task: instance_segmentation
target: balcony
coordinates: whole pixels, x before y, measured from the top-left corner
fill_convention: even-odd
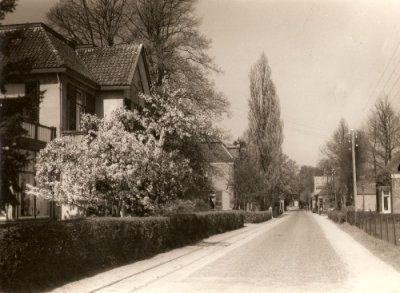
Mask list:
[[[73,131],[69,130],[68,131],[64,130],[65,131],[61,131],[61,135],[62,137],[67,136],[71,137],[73,142],[73,143],[77,143],[81,142],[84,137],[87,133],[86,131],[72,130]]]
[[[18,139],[17,143],[20,147],[24,149],[39,150],[45,147],[47,143],[56,138],[56,127],[50,127],[38,124],[37,123],[23,122],[22,127],[28,132],[24,135]]]

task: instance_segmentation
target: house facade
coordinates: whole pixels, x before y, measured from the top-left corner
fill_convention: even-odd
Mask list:
[[[363,211],[376,211],[377,209],[377,189],[376,184],[375,182],[371,182],[367,180],[362,179],[357,181],[357,194],[356,198],[355,205],[356,210]]]
[[[230,210],[234,208],[234,192],[232,187],[234,167],[234,155],[237,155],[239,151],[239,147],[230,147],[233,151],[233,155],[229,150],[227,146],[222,142],[218,141],[217,142],[203,143],[201,146],[202,151],[210,167],[208,177],[211,182],[213,190],[210,193],[210,200],[211,208],[218,210]]]
[[[96,114],[99,118],[107,117],[114,110],[121,107],[132,109],[144,106],[144,101],[139,97],[140,93],[150,94],[150,78],[143,46],[139,44],[123,44],[106,47],[76,46],[43,23],[31,23],[12,25],[0,26],[0,36],[15,31],[22,31],[21,38],[13,39],[9,56],[0,56],[0,64],[3,68],[7,63],[22,60],[28,60],[31,65],[30,70],[22,74],[9,72],[9,77],[5,86],[5,92],[0,95],[0,104],[3,109],[24,113],[24,96],[41,95],[42,99],[37,113],[24,118],[23,126],[28,132],[25,138],[19,143],[18,148],[29,152],[33,159],[40,150],[52,139],[65,135],[82,135],[80,121],[83,113]],[[47,217],[67,218],[72,212],[68,207],[57,207],[44,200],[22,193],[18,195],[19,206],[9,210],[8,219],[15,219]],[[28,183],[34,185],[34,159],[31,164],[21,171],[19,179],[22,187]]]

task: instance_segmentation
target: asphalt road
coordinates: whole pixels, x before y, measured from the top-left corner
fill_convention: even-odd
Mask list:
[[[279,218],[260,224],[251,224],[241,229],[213,236],[197,244],[178,249],[158,255],[153,258],[122,267],[58,288],[53,292],[186,292],[313,292],[400,292],[400,274],[391,267],[378,259],[347,234],[326,218],[307,212],[300,211],[288,213]]]

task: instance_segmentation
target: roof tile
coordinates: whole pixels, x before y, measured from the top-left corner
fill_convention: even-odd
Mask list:
[[[77,53],[84,62],[94,77],[95,81],[101,85],[111,86],[122,85],[129,85],[133,76],[140,50],[140,45],[130,44],[121,44],[112,46],[77,49]]]

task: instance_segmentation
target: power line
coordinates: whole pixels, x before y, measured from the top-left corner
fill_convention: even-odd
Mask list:
[[[400,46],[400,38],[397,43],[396,47],[387,63],[386,64],[384,69],[382,72],[378,81],[374,87],[374,90],[371,91],[369,95],[369,97],[365,105],[363,111],[366,108],[377,89],[384,76],[390,65],[393,58],[395,57],[396,53]],[[386,87],[386,83],[391,79],[391,75],[390,77],[385,84],[385,85],[381,91],[378,93],[381,93],[384,89]],[[392,71],[392,75],[396,69],[400,61],[400,58],[394,71]],[[399,31],[399,29],[398,28],[396,34],[397,35]]]

